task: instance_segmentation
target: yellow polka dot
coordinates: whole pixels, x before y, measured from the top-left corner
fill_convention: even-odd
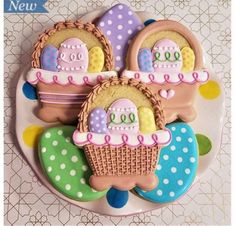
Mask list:
[[[209,100],[217,98],[220,95],[221,91],[219,84],[215,81],[211,80],[207,82],[207,83],[200,86],[199,89],[200,94],[206,99],[211,99]]]
[[[36,147],[37,145],[37,141],[39,137],[43,131],[44,130],[43,127],[42,127],[38,125],[32,125],[28,127],[24,130],[23,135],[23,140],[26,145],[32,148]]]

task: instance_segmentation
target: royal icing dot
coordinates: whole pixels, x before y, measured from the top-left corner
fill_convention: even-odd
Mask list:
[[[157,190],[157,194],[158,196],[162,196],[163,193],[162,190]]]
[[[163,182],[164,184],[168,184],[169,182],[169,180],[168,179],[164,179]]]
[[[67,150],[66,149],[62,149],[61,153],[64,157],[67,153]]]
[[[169,156],[168,155],[164,155],[163,158],[164,160],[168,160],[169,158]]]
[[[46,134],[45,132],[45,137],[48,138],[52,137],[51,136],[51,135],[48,131]]]
[[[66,190],[70,190],[71,189],[71,185],[70,184],[66,184],[65,187]]]
[[[53,146],[57,146],[58,145],[58,141],[56,140],[55,139],[52,143]]]
[[[44,172],[46,175],[49,181],[53,186],[57,190],[64,195],[74,200],[81,201],[90,201],[98,199],[105,195],[107,191],[98,192],[93,192],[91,187],[90,187],[89,183],[86,183],[86,179],[90,177],[92,173],[89,167],[83,150],[78,148],[71,142],[67,142],[68,139],[70,141],[74,131],[77,129],[73,126],[61,126],[47,129],[44,134],[40,137],[39,144],[39,150],[43,150],[46,149],[46,153],[41,151],[39,153],[40,162]],[[53,146],[52,142],[55,140],[59,141],[57,146]],[[50,139],[46,138],[45,133],[50,133]],[[59,131],[62,131],[63,136],[61,136]]]
[[[56,175],[55,179],[56,181],[60,181],[61,178],[60,175]]]
[[[76,171],[75,170],[71,170],[70,173],[71,176],[75,176],[76,175]]]
[[[62,130],[58,130],[57,134],[58,132],[58,135],[62,135],[63,133],[63,131]]]
[[[177,181],[178,185],[182,186],[183,185],[183,181],[181,180],[179,180]]]
[[[173,145],[170,147],[171,151],[175,151],[176,149],[177,148]]]
[[[158,165],[162,165],[161,166],[159,171],[157,165],[155,173],[158,178],[159,182],[156,188],[150,191],[144,191],[137,187],[135,189],[136,192],[145,199],[158,203],[168,203],[174,201],[183,195],[189,189],[193,182],[195,178],[198,166],[198,156],[197,143],[195,135],[193,131],[189,125],[185,123],[172,123],[165,126],[170,130],[172,135],[172,139],[171,143],[167,146],[162,148],[160,154],[159,158]],[[175,139],[178,137],[182,138],[180,142]],[[192,138],[192,142],[188,142],[188,138]],[[171,151],[173,147],[174,151]]]
[[[80,198],[83,196],[82,192],[77,192],[77,196]]]
[[[85,179],[83,178],[81,178],[80,181],[82,184],[85,184]]]
[[[50,158],[51,161],[55,160],[55,156],[53,155],[51,155]]]
[[[41,149],[42,154],[43,153],[45,153],[47,149],[44,147]]]
[[[181,137],[176,137],[176,141],[179,142],[181,141]]]
[[[157,166],[157,170],[161,170],[162,167],[159,163]]]
[[[60,166],[60,169],[65,169],[66,166],[63,162]]]
[[[188,142],[191,143],[193,141],[191,137],[189,139],[188,137]]]
[[[78,160],[77,156],[72,156],[71,161],[74,163],[76,163]]]
[[[107,34],[107,31],[111,31],[111,35],[107,35],[107,37],[112,45],[116,68],[114,69],[119,70],[124,69],[126,57],[126,53],[128,48],[128,40],[129,40],[137,34],[138,30],[138,26],[142,25],[142,23],[139,17],[134,13],[133,13],[129,7],[123,4],[118,4],[114,6],[101,16],[97,23],[97,25],[103,32],[103,33]],[[116,56],[120,56],[122,60],[116,60]],[[112,21],[112,26],[110,26],[108,21]],[[120,49],[116,47],[118,46],[122,46],[122,48]],[[121,10],[119,9],[122,8]]]

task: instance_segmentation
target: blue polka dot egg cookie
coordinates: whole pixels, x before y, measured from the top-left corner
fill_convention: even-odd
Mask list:
[[[107,191],[103,191],[99,192],[90,187],[88,181],[91,174],[91,171],[86,160],[83,150],[75,146],[72,142],[72,134],[76,128],[72,126],[62,126],[48,129],[44,131],[39,142],[39,157],[42,168],[48,179],[51,184],[60,192],[66,196],[74,200],[81,201],[90,201],[98,199],[105,195]]]
[[[186,193],[192,184],[195,178],[198,165],[198,150],[196,138],[194,133],[191,127],[184,123],[173,123],[166,126],[171,131],[172,135],[172,139],[171,143],[167,146],[161,149],[159,160],[155,173],[159,179],[159,183],[156,188],[150,191],[144,191],[137,187],[136,186],[135,190],[138,194],[144,198],[150,201],[160,203],[166,203],[174,201]]]

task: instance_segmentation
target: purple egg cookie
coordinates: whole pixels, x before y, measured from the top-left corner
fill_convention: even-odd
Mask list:
[[[106,12],[98,21],[97,25],[104,33],[111,43],[115,59],[116,70],[118,71],[124,68],[126,55],[129,42],[137,33],[140,30],[144,27],[138,16],[127,6],[123,4],[117,4]]]

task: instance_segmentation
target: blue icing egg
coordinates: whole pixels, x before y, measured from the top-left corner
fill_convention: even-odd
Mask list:
[[[43,48],[40,59],[41,63],[41,68],[50,71],[58,71],[57,67],[58,49],[56,48],[52,45],[47,45],[47,46]]]
[[[154,70],[152,64],[152,54],[150,49],[146,48],[143,48],[139,50],[138,57],[138,63],[140,71],[147,72],[153,72]]]
[[[106,195],[107,201],[111,207],[116,208],[121,208],[126,205],[127,202],[129,197],[128,191],[123,191],[113,188],[111,188],[107,193]]]
[[[149,19],[145,21],[144,24],[146,26],[147,26],[152,23],[156,21],[155,19]]]
[[[27,82],[25,82],[22,88],[22,90],[25,96],[26,97],[31,100],[36,100],[37,98],[36,88],[29,83]]]
[[[144,198],[153,202],[161,203],[165,203],[174,201],[186,193],[192,184],[194,180],[198,166],[198,158],[197,143],[195,135],[191,127],[184,123],[172,123],[165,126],[171,130],[172,136],[172,141],[168,146],[161,149],[160,155],[156,171],[155,172],[159,180],[158,186],[154,189],[150,191],[144,191],[137,187],[135,189],[138,194]]]

